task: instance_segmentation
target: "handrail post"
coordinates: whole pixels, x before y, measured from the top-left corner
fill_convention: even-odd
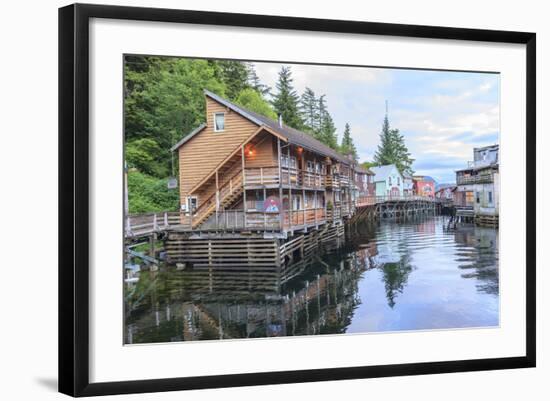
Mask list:
[[[127,214],[126,219],[126,227],[127,235],[131,235],[132,230],[131,229],[131,225],[130,216],[131,215]]]
[[[158,230],[157,221],[157,215],[158,214],[154,213],[153,218],[153,231],[157,231]]]
[[[168,225],[168,212],[164,212],[164,223],[165,227],[168,227],[169,223]]]

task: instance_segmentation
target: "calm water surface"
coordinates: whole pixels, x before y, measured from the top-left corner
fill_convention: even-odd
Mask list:
[[[202,270],[178,271],[172,266],[162,266],[159,272],[141,271],[137,283],[125,283],[126,343],[140,343],[279,336],[436,329],[499,326],[498,230],[465,225],[449,230],[444,223],[449,219],[442,216],[407,222],[383,222],[354,226],[347,234],[346,245],[338,250],[297,263],[281,274],[271,269],[261,273],[249,271],[245,268],[237,271]]]

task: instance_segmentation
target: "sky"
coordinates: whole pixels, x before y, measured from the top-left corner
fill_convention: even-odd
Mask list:
[[[293,83],[299,95],[309,86],[318,96],[325,94],[329,111],[335,123],[340,140],[346,122],[350,123],[353,140],[357,148],[360,161],[371,161],[377,148],[387,101],[390,126],[399,129],[414,160],[413,167],[415,174],[432,176],[438,183],[455,183],[455,170],[466,167],[468,161],[473,160],[473,148],[498,143],[500,119],[499,96],[500,74],[484,73],[416,70],[267,63],[253,63],[260,80],[274,91],[279,71],[283,65],[291,67]]]

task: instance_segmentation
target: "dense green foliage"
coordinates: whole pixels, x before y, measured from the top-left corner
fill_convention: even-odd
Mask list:
[[[129,179],[130,209],[132,213],[166,210],[177,210],[179,191],[175,189],[167,189],[167,177],[177,176],[177,164],[171,151],[171,147],[205,121],[205,104],[204,89],[209,90],[240,105],[245,108],[275,120],[281,115],[285,124],[308,133],[329,147],[358,158],[357,151],[352,139],[350,126],[346,124],[341,143],[338,144],[336,128],[328,109],[325,95],[318,96],[308,87],[300,97],[294,88],[291,67],[281,67],[274,92],[260,81],[252,64],[237,61],[138,56],[126,56],[125,64],[125,160],[130,170]],[[412,160],[398,130],[391,130],[386,117],[381,138],[381,142],[375,160],[376,164],[395,163],[401,171],[411,171]]]
[[[128,173],[128,193],[129,213],[161,212],[159,211],[175,211],[179,210],[179,194],[178,190],[169,190],[167,187],[167,179],[161,179],[149,176],[138,171],[131,169]]]
[[[382,130],[380,136],[380,142],[374,158],[375,164],[380,165],[395,164],[398,170],[402,173],[406,173],[413,174],[412,165],[414,161],[405,144],[404,137],[400,134],[398,129],[391,129],[387,115],[386,114],[383,124]]]
[[[135,171],[130,174],[129,183],[130,210],[132,213],[164,210],[178,210],[178,189],[167,190],[166,178],[177,174],[177,164],[173,165],[173,157],[170,148],[185,135],[189,133],[205,120],[205,100],[203,90],[207,89],[258,113],[273,118],[277,117],[264,95],[270,89],[260,83],[254,70],[250,65],[242,62],[171,58],[127,56],[125,62],[125,159],[129,168]]]
[[[353,141],[351,134],[351,129],[349,123],[346,123],[340,147],[340,152],[346,155],[352,155],[354,161],[358,161],[358,155],[357,150]]]
[[[377,166],[378,164],[374,162],[365,161],[360,164],[360,165],[365,168],[368,169],[368,168]]]
[[[256,90],[252,88],[246,88],[240,92],[238,96],[235,100],[235,103],[247,109],[270,118],[277,121],[277,114],[273,110],[269,104],[263,97],[261,93]]]
[[[140,57],[126,57],[125,78],[125,123],[126,157],[129,166],[159,178],[166,177],[172,173],[170,148],[185,135],[189,133],[205,120],[205,103],[203,90],[207,89],[273,119],[274,112],[260,90],[266,89],[261,84],[252,82],[257,77],[251,66],[241,62],[174,58]],[[254,89],[254,85],[259,86],[258,90]]]

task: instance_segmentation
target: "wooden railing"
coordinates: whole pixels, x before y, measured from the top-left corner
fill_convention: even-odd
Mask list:
[[[149,235],[155,232],[158,232],[163,230],[170,226],[180,225],[180,216],[179,212],[159,212],[157,213],[131,214],[126,216],[125,221],[125,237],[129,238]]]
[[[285,167],[281,167],[281,181],[283,185],[286,185],[297,186],[301,185],[301,177],[299,169]]]
[[[221,211],[211,216],[199,226],[201,230],[258,230],[272,231],[280,229],[280,214],[277,212],[267,212],[245,211],[241,209],[233,209],[229,210]]]
[[[482,174],[478,175],[466,176],[461,176],[457,177],[457,185],[466,185],[470,184],[487,183],[491,183],[494,181],[493,176],[492,174]]]
[[[321,224],[326,222],[326,216],[324,208],[312,208],[308,209],[305,209],[289,211],[284,211],[283,216],[283,226],[285,229],[289,229],[293,227],[300,227]]]
[[[222,187],[220,187],[218,192],[214,192],[209,198],[202,202],[198,208],[194,211],[188,212],[186,218],[182,219],[182,224],[186,224],[188,219],[188,223],[191,227],[196,222],[203,220],[206,215],[211,214],[216,208],[216,204],[223,205],[224,201],[234,192],[242,190],[242,170],[238,170]]]
[[[306,171],[302,171],[301,178],[301,186],[308,188],[323,188],[325,184],[325,175],[323,174]]]
[[[355,207],[361,207],[373,205],[381,203],[397,201],[404,201],[402,202],[411,201],[416,201],[435,202],[436,200],[435,198],[431,197],[412,195],[390,195],[386,196],[360,196],[356,198],[355,203]]]
[[[269,167],[255,167],[253,168],[249,167],[245,168],[245,185],[279,185],[279,170],[278,166],[271,166]]]
[[[301,228],[325,223],[326,219],[325,208],[312,208],[290,211],[285,211],[282,213],[283,217],[283,223],[281,226],[281,213],[277,212],[250,211],[238,210],[230,210],[222,211],[212,215],[204,222],[200,226],[200,230],[253,230],[276,231],[283,229]],[[191,226],[185,223],[189,217],[185,216],[183,225],[189,227]]]
[[[291,185],[296,187],[315,188],[323,188],[325,184],[325,175],[323,174],[293,168],[281,167],[281,174],[279,178],[279,169],[276,165],[269,167],[249,167],[245,168],[245,186],[270,185],[279,185],[279,183],[285,186]]]

